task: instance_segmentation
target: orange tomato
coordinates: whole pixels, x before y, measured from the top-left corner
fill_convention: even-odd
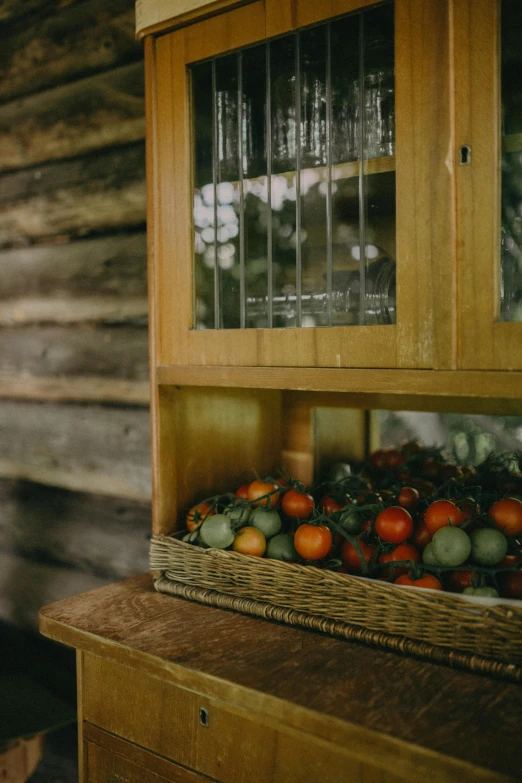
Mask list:
[[[192,532],[198,528],[206,518],[215,515],[216,512],[212,508],[210,504],[206,503],[202,503],[192,507],[187,514],[186,519],[186,526],[188,531]]]
[[[432,540],[432,535],[428,530],[424,522],[424,518],[422,517],[415,527],[414,532],[411,538],[412,543],[417,547],[421,549],[425,548]]]
[[[331,530],[326,526],[319,526],[306,523],[299,526],[294,537],[294,545],[298,554],[306,560],[315,561],[322,559],[330,552],[333,540]]]
[[[232,547],[235,552],[250,556],[262,557],[265,553],[267,544],[266,538],[260,530],[251,526],[247,526],[240,529],[236,535]]]
[[[437,531],[443,527],[448,526],[450,522],[453,526],[462,524],[467,519],[462,512],[452,501],[441,499],[433,502],[426,510],[424,517],[425,524],[431,535],[434,535]]]
[[[303,520],[309,519],[313,512],[314,505],[314,501],[312,496],[306,493],[298,491],[294,489],[289,489],[284,495],[282,501],[282,509],[288,516]]]
[[[435,576],[428,574],[416,580],[409,579],[411,578],[407,575],[402,575],[393,581],[396,584],[424,588],[428,588],[436,590],[443,590],[443,587],[441,583]]]
[[[488,514],[490,518],[494,520],[498,528],[508,536],[514,536],[522,533],[522,502],[515,498],[508,497],[495,502],[489,509]]]
[[[279,500],[280,494],[277,484],[270,482],[264,482],[259,480],[255,480],[248,486],[247,497],[248,501],[258,501],[253,503],[253,507],[260,506],[267,508],[272,508],[276,506]]]

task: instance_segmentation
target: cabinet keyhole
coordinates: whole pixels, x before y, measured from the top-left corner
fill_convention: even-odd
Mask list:
[[[200,708],[199,711],[200,722],[202,726],[207,727],[208,727],[209,723],[208,724],[209,719],[208,712],[205,708]]]
[[[470,165],[471,161],[471,147],[468,145],[464,145],[460,147],[460,154],[459,165]]]

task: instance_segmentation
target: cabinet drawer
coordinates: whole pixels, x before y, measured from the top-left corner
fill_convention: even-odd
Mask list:
[[[146,751],[138,747],[89,725],[85,723],[84,757],[84,783],[213,783],[210,779]]]
[[[216,701],[121,665],[85,653],[83,673],[83,715],[85,720],[175,762],[223,783],[316,783],[321,780],[330,783],[398,783],[402,778],[388,775],[371,764],[361,762],[344,749],[312,736],[289,728],[266,725],[254,717]]]

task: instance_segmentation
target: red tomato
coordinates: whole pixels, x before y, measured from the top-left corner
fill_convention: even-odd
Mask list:
[[[272,508],[276,506],[279,500],[280,494],[276,484],[269,482],[264,482],[259,480],[255,480],[248,486],[247,499],[250,501],[256,501],[252,506],[261,506],[267,508]]]
[[[395,562],[402,561],[407,561],[420,562],[420,553],[415,547],[410,544],[404,543],[397,546],[393,551],[386,554],[381,554],[378,559],[379,563]],[[409,570],[408,566],[393,568],[393,576],[396,577],[402,574],[407,574]],[[381,569],[381,576],[388,579],[392,569]]]
[[[186,521],[187,531],[192,532],[198,528],[207,517],[215,515],[216,512],[212,509],[211,505],[207,503],[202,503],[192,507],[187,514]]]
[[[420,519],[416,526],[411,540],[414,545],[420,549],[424,549],[427,545],[432,539],[432,535],[428,530],[424,522],[424,516],[422,516],[422,519]]]
[[[245,484],[238,488],[235,493],[235,496],[241,499],[243,499],[247,500],[248,498],[248,490],[250,485],[249,484]]]
[[[300,492],[294,489],[290,489],[284,494],[282,502],[282,509],[288,516],[303,520],[309,519],[312,514],[314,506],[313,497],[309,494]]]
[[[402,453],[396,449],[390,449],[385,452],[385,456],[384,459],[386,468],[391,469],[396,469],[402,466],[406,461],[406,455]]]
[[[408,509],[413,507],[417,503],[420,498],[420,494],[418,490],[412,487],[405,486],[401,489],[398,496],[398,504],[404,508]]]
[[[370,460],[375,468],[380,470],[385,468],[386,464],[386,451],[383,449],[379,449],[375,451],[370,455]]]
[[[508,497],[495,502],[489,509],[488,516],[495,521],[498,528],[508,536],[514,536],[522,533],[522,502],[515,498]]]
[[[395,584],[404,585],[422,588],[428,588],[438,590],[443,590],[443,587],[440,581],[433,575],[427,574],[419,579],[413,580],[407,575],[400,575],[394,582]]]
[[[362,571],[362,564],[359,556],[354,546],[347,540],[345,540],[341,550],[341,557],[345,566],[351,571],[361,573]],[[369,564],[375,550],[375,547],[368,544],[361,540],[358,541],[363,558],[367,565]]]
[[[522,599],[522,571],[513,572],[504,574],[501,579],[501,596],[509,598]]]
[[[508,554],[497,564],[496,568],[511,568],[517,566],[521,559],[521,556],[517,554]]]
[[[294,546],[299,555],[306,560],[315,561],[322,559],[329,553],[332,546],[332,534],[328,527],[324,526],[318,526],[305,523],[299,526],[294,537]]]
[[[473,572],[469,570],[463,571],[453,571],[448,574],[447,580],[449,589],[453,592],[457,592],[461,593],[465,588],[473,586]]]
[[[441,499],[433,502],[426,510],[424,518],[425,524],[429,532],[433,535],[441,528],[449,525],[450,521],[453,526],[462,524],[465,520],[465,516],[461,511],[452,501]]]
[[[390,506],[379,513],[375,522],[375,532],[383,541],[397,544],[402,543],[412,535],[414,527],[412,518],[407,510],[399,506]]]
[[[328,495],[326,495],[321,499],[320,504],[322,510],[325,515],[331,514],[341,510],[341,506],[335,499]]]

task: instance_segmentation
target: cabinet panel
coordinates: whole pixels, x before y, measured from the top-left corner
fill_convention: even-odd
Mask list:
[[[191,120],[187,66],[194,61],[250,43],[262,42],[270,26],[270,5],[262,24],[257,3],[175,32],[156,40],[154,89],[148,91],[155,120],[154,137],[154,162],[156,244],[155,277],[156,364],[180,365],[366,367],[452,367],[454,322],[451,317],[433,319],[434,305],[450,315],[447,291],[439,296],[434,280],[453,273],[451,204],[452,182],[446,161],[449,132],[449,45],[447,3],[436,0],[395,0],[395,24],[397,263],[397,325],[342,326],[276,329],[192,329],[194,286],[192,267]],[[307,23],[354,10],[354,2],[321,3],[310,17],[311,3],[282,1],[279,35]]]
[[[501,199],[500,177],[501,147],[500,129],[501,119],[500,80],[500,0],[457,0],[454,5],[455,57],[455,96],[456,144],[454,152],[457,185],[458,336],[459,367],[467,369],[522,370],[522,323],[501,321],[500,305]],[[463,160],[462,149],[469,146],[470,155]]]
[[[125,757],[125,763],[140,765],[161,775],[163,779],[193,783],[192,770],[225,783],[316,783],[321,780],[330,783],[380,783],[411,779],[398,777],[387,778],[387,772],[360,758],[361,750],[352,755],[349,748],[338,747],[317,737],[285,727],[265,724],[254,714],[237,709],[126,667],[90,654],[85,654],[83,673],[84,734],[89,774],[85,783],[114,783],[122,763],[114,754]],[[187,768],[186,777],[170,777],[168,771],[179,764]],[[91,766],[108,770],[108,777],[91,777]],[[129,783],[140,780],[132,765],[127,772]],[[95,747],[92,742],[102,745],[103,752]],[[158,754],[163,758],[145,752],[143,748]],[[141,780],[149,783],[149,778],[145,776]],[[110,778],[113,769],[116,777]]]
[[[100,732],[95,732],[96,742],[84,742],[84,777],[85,783],[144,783],[211,783],[211,779],[179,766],[168,762],[134,747],[128,743]],[[107,747],[100,746],[99,742]]]

